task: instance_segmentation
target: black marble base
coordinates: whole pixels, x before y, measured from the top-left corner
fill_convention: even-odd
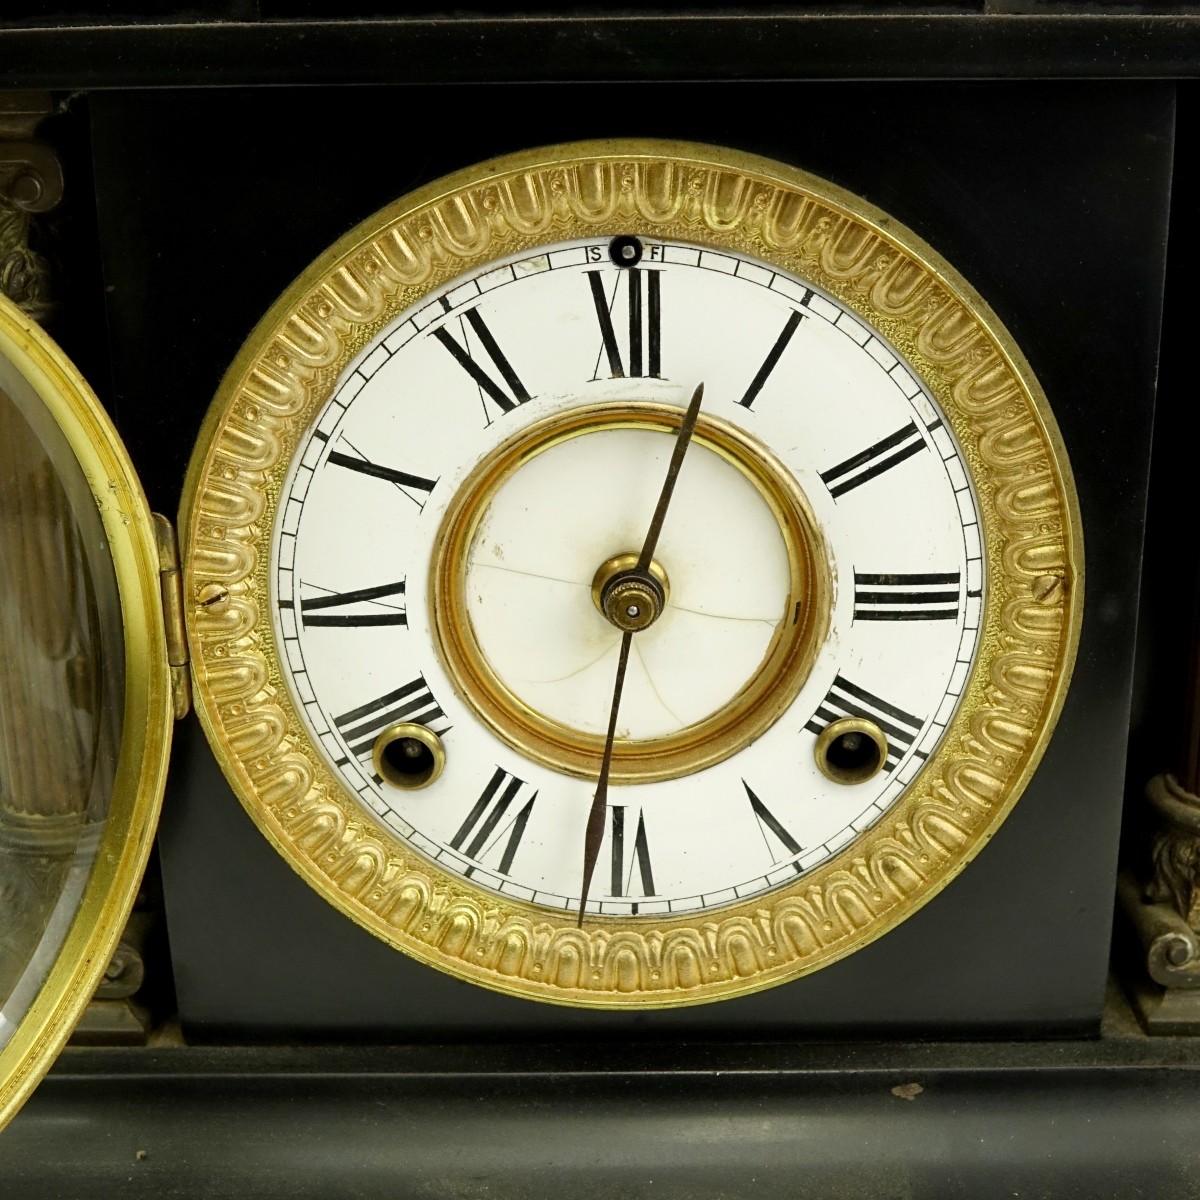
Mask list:
[[[0,1140],[0,1196],[22,1200],[270,1198],[553,1197],[619,1198],[814,1197],[1075,1197],[1194,1197],[1200,1172],[1200,1040],[1144,1037],[1128,1009],[1113,1000],[1101,1039],[1062,1042],[576,1046],[159,1048],[67,1051]]]

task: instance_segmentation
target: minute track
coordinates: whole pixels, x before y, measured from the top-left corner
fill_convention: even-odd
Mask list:
[[[556,862],[575,857],[571,844],[555,850],[560,828],[579,780],[547,775],[518,757],[506,762],[504,782],[473,821],[467,821],[496,767],[497,746],[485,751],[467,716],[457,711],[447,747],[449,767],[432,790],[408,795],[375,778],[364,762],[385,719],[408,720],[396,683],[416,679],[419,664],[434,704],[454,688],[428,656],[427,626],[432,598],[424,562],[450,500],[464,483],[463,463],[520,436],[518,431],[582,405],[635,394],[652,403],[679,404],[677,384],[651,377],[649,299],[656,278],[659,292],[660,352],[686,332],[686,345],[711,347],[737,347],[722,370],[732,386],[713,402],[714,419],[728,423],[787,458],[787,467],[805,472],[803,489],[840,514],[848,527],[878,527],[880,497],[890,519],[919,489],[945,488],[948,515],[957,527],[959,505],[969,520],[970,491],[959,502],[941,479],[957,460],[955,444],[928,398],[871,337],[869,370],[876,381],[871,419],[861,425],[874,432],[850,455],[845,430],[853,418],[843,407],[821,406],[821,353],[869,359],[861,327],[812,288],[789,287],[786,278],[732,256],[691,249],[702,261],[693,272],[669,242],[650,268],[645,261],[637,273],[573,259],[575,248],[550,251],[495,270],[425,301],[415,330],[406,342],[383,331],[391,357],[376,351],[364,382],[338,392],[346,406],[321,419],[312,454],[313,476],[296,475],[304,531],[322,526],[336,554],[319,571],[302,544],[294,574],[280,574],[281,592],[294,598],[295,616],[307,658],[331,657],[317,671],[322,713],[334,713],[355,752],[347,775],[364,768],[371,807],[397,816],[389,825],[447,871],[482,889],[562,911],[579,910],[579,867],[560,871]],[[641,794],[627,795],[620,781],[604,807],[603,841],[583,924],[621,916],[651,919],[658,914],[708,910],[782,886],[835,853],[846,834],[820,821],[821,803],[795,808],[771,758],[754,757],[775,742],[765,737],[746,752],[747,788],[735,782],[736,802],[727,793],[720,811],[705,774],[689,784],[707,815],[665,815],[676,801],[658,800],[654,784],[646,795],[657,807],[644,808]],[[855,578],[854,561],[864,562],[844,610],[847,632],[852,616],[881,647],[891,621],[907,622],[904,632],[947,632],[947,663],[957,660],[967,564],[973,542],[944,539],[938,561],[923,565],[934,551],[896,526],[858,552],[835,549],[843,580]],[[497,526],[477,567],[485,598],[496,581],[511,580],[515,590],[500,611],[525,612],[524,590],[565,585],[570,573],[526,559],[508,545],[504,526]],[[426,507],[380,505],[348,515],[340,499],[372,496],[366,486],[336,483],[357,473],[406,490]],[[570,509],[581,480],[571,475],[522,502],[520,523],[536,530],[543,510]],[[569,677],[580,663],[540,662],[514,648],[515,679]],[[339,658],[376,682],[352,695],[340,686],[332,703],[322,673],[342,669]],[[746,297],[745,325],[761,331],[753,343],[737,323],[726,326],[731,303],[719,301],[727,285]],[[905,688],[890,694],[885,674],[872,677],[871,692],[882,702],[889,694],[910,697],[893,706],[909,716],[924,711]],[[612,813],[625,809],[620,837],[623,879],[612,895]],[[828,422],[836,432],[812,437],[786,433],[798,420]],[[806,700],[807,713],[841,713],[851,699],[840,690],[825,705]],[[894,729],[889,744],[902,751],[901,738],[919,731],[885,712],[876,715]],[[932,712],[946,696],[943,680],[916,688]],[[515,390],[476,328],[480,322],[521,387]],[[394,567],[368,587],[359,587],[367,560]],[[686,519],[686,505],[664,525],[659,554],[672,554],[672,524]],[[465,355],[510,402],[506,409],[461,360]],[[651,656],[648,668],[672,705],[671,678]],[[373,592],[406,573],[410,575],[405,592],[376,596]],[[772,618],[729,622],[732,630],[772,629]],[[323,597],[298,580],[333,581],[335,590]],[[806,721],[792,712],[790,770],[795,770],[795,735]],[[516,779],[527,780],[501,814],[497,804]],[[441,816],[433,816],[443,787],[452,789],[454,801]],[[580,501],[578,531],[587,529],[597,510]],[[349,723],[345,719],[373,695],[380,706]],[[373,624],[381,639],[391,633],[394,648],[369,647]],[[896,778],[897,760],[890,756],[880,785]],[[842,451],[817,460],[817,444],[836,446]],[[703,864],[726,855],[730,865],[710,872]],[[710,846],[709,830],[737,829]],[[633,328],[640,330],[641,376],[634,376],[639,348]],[[596,295],[602,291],[609,329],[601,318]],[[398,613],[379,606],[406,608],[407,632]],[[427,491],[412,488],[414,478],[435,485]],[[717,537],[745,536],[739,525]],[[476,422],[480,402],[492,419]],[[444,338],[453,339],[461,355],[451,355]],[[434,715],[438,731],[449,725],[444,715]],[[790,622],[798,593],[785,603]],[[643,865],[648,866],[651,891],[641,877]],[[298,523],[293,515],[283,531],[289,535]],[[961,652],[970,658],[973,633]],[[485,526],[499,519],[486,509]],[[589,443],[586,432],[570,444]],[[687,597],[672,595],[687,609]],[[907,515],[903,525],[919,528]]]

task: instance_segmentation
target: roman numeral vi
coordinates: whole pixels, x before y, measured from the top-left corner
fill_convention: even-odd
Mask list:
[[[615,897],[631,895],[628,888],[632,886],[634,870],[638,870],[642,896],[651,896],[655,893],[650,856],[644,821],[644,812],[639,811],[636,830],[630,830],[626,820],[626,806],[609,806],[610,837],[611,841],[611,865],[610,894]],[[627,837],[632,844],[630,853],[627,860]]]

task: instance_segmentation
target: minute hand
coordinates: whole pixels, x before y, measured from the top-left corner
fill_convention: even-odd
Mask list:
[[[586,901],[603,837],[605,810],[619,708],[634,631],[626,629],[622,637],[608,727],[596,789],[586,825],[581,894],[577,925],[582,926]],[[696,425],[704,389],[701,383],[695,390],[677,435],[666,477],[636,565],[631,572],[649,576],[649,566],[663,526],[679,473]]]

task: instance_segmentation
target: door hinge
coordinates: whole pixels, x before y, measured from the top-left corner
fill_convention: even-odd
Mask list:
[[[160,580],[168,663],[170,667],[174,712],[177,721],[190,711],[192,699],[188,649],[184,619],[182,580],[176,533],[170,521],[160,514],[154,513],[153,517],[159,561]]]

